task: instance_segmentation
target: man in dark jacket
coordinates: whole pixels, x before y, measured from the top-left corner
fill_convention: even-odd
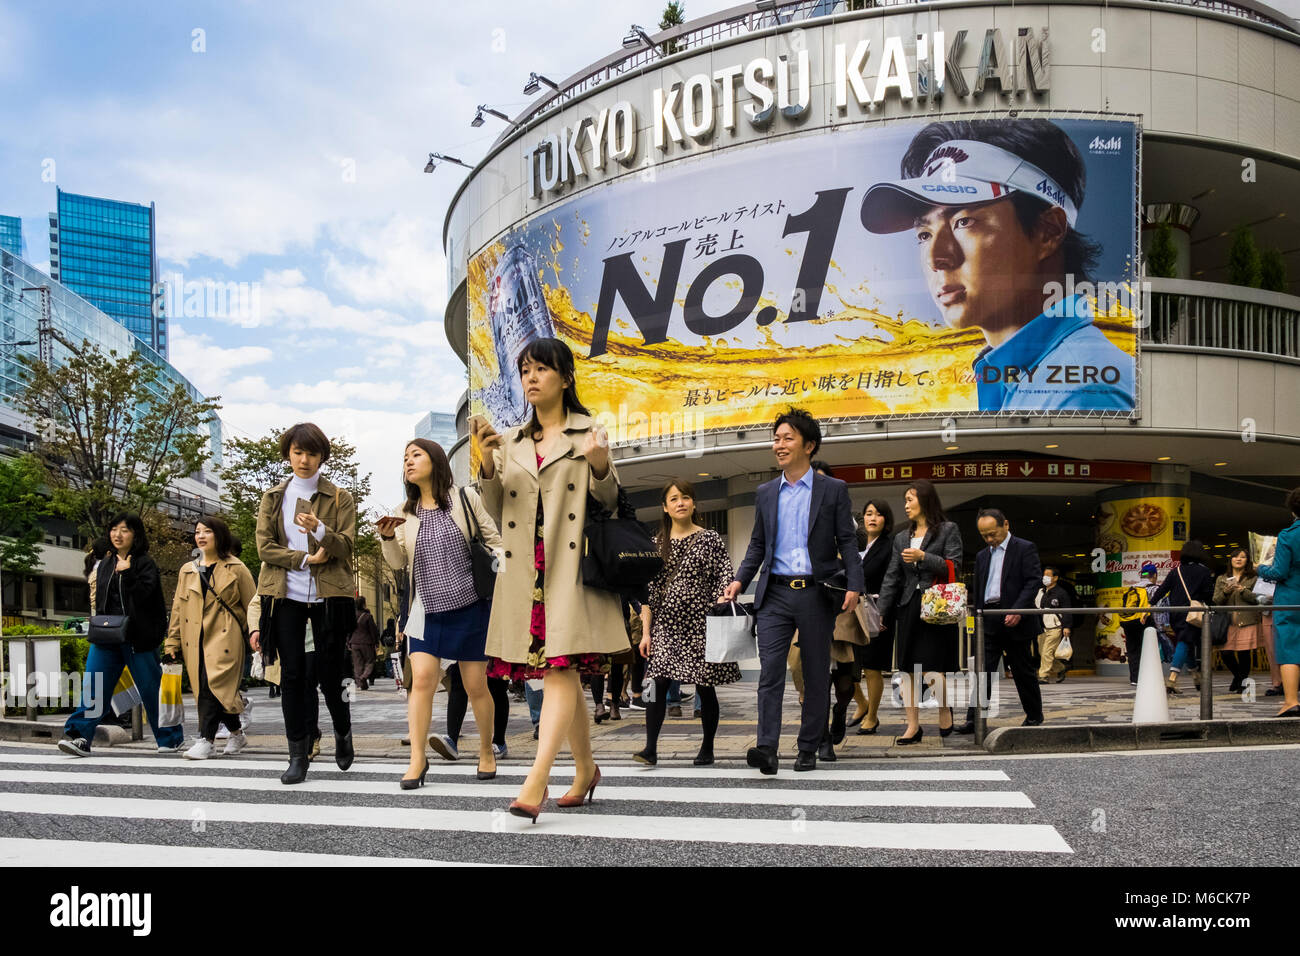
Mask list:
[[[373,617],[367,609],[364,597],[358,596],[356,600],[357,608],[356,626],[348,638],[347,645],[351,654],[354,677],[359,689],[366,690],[375,663],[379,632]]]
[[[980,535],[988,545],[977,554],[975,586],[972,601],[975,608],[990,611],[1002,608],[1030,608],[1042,578],[1041,564],[1036,546],[1031,542],[1011,536],[1006,515],[999,510],[991,508],[980,511],[977,524]],[[995,672],[1002,656],[1006,656],[1025,715],[1024,726],[1036,726],[1043,722],[1042,702],[1037,679],[1036,667],[1030,652],[1030,644],[1038,632],[1038,623],[1032,616],[991,614],[984,617],[985,652],[985,670],[989,675]],[[968,709],[967,723],[958,729],[958,733],[974,733],[974,706]]]

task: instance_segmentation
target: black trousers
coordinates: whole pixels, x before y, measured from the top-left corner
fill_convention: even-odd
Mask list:
[[[233,734],[240,730],[240,715],[226,713],[223,706],[211,691],[206,672],[205,657],[202,647],[202,641],[200,637],[199,668],[199,686],[196,693],[200,736],[211,742],[215,739],[219,726],[223,723]]]
[[[461,676],[459,662],[448,668],[447,673],[449,684],[447,699],[447,734],[458,745],[469,702],[468,695]],[[508,680],[500,678],[488,678],[486,683],[493,702],[493,733],[492,742],[500,746],[504,745],[509,716]]]
[[[796,629],[798,633],[805,689],[797,746],[800,751],[816,752],[828,721],[830,681],[830,648],[837,606],[828,590],[814,584],[798,590],[770,579],[765,592],[763,604],[757,614],[757,640],[760,662],[757,745],[776,750],[779,744],[788,652]]]
[[[310,605],[286,599],[277,602],[272,624],[276,630],[277,648],[281,665],[282,708],[287,738],[291,743],[310,739],[315,728],[317,711],[316,684],[318,680],[337,735],[345,735],[351,732],[349,707],[343,696],[344,666],[344,635],[331,633],[324,602]],[[305,646],[306,625],[310,619],[314,640],[314,668],[309,668]]]
[[[1125,637],[1127,655],[1131,683],[1137,683],[1142,653],[1144,633],[1147,626],[1139,619],[1128,621],[1121,621],[1121,628]]]
[[[1028,719],[1043,720],[1042,699],[1037,677],[1038,661],[1032,653],[1032,639],[1023,639],[1016,630],[1002,627],[985,617],[985,673],[990,676],[998,670],[1000,659],[1005,656],[1007,664],[1011,671],[1021,705]],[[981,693],[981,702],[989,700],[991,693],[991,681],[986,677]],[[968,719],[974,720],[974,706],[968,709]]]

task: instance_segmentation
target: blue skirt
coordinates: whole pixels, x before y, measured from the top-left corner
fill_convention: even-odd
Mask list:
[[[463,608],[445,612],[426,612],[423,636],[419,638],[411,638],[410,653],[428,653],[440,659],[470,662],[486,661],[485,647],[491,606],[491,599],[482,599]]]

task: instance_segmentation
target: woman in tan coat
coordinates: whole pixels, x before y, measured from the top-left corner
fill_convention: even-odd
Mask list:
[[[422,743],[428,736],[433,699],[443,660],[456,660],[479,730],[478,780],[494,779],[496,767],[493,749],[494,704],[486,682],[487,657],[484,649],[492,601],[479,597],[473,578],[469,541],[475,530],[500,561],[501,543],[496,527],[475,491],[455,487],[446,454],[436,442],[414,438],[404,449],[403,477],[407,497],[398,514],[382,517],[377,523],[385,559],[391,567],[405,572],[412,586],[411,610],[403,632],[412,671],[408,700],[409,738],[412,742],[410,765],[401,785],[404,790],[421,786],[429,764]]]
[[[206,759],[214,753],[213,743],[220,723],[231,731],[223,754],[236,754],[247,745],[239,717],[245,707],[238,691],[243,670],[248,609],[257,589],[248,568],[232,552],[232,535],[225,521],[216,517],[205,517],[195,523],[195,544],[203,556],[180,569],[164,651],[171,659],[183,658],[197,703],[199,718],[199,740],[183,755],[190,759]]]
[[[601,775],[592,757],[585,700],[580,683],[579,669],[598,670],[603,655],[627,649],[627,638],[617,594],[584,587],[581,570],[588,494],[612,511],[617,503],[618,485],[605,434],[577,398],[573,353],[560,339],[532,340],[516,360],[525,395],[533,409],[532,420],[502,436],[478,415],[472,422],[472,433],[480,451],[483,498],[500,529],[504,545],[504,570],[496,582],[486,650],[491,659],[487,676],[545,680],[536,760],[509,812],[535,820],[547,796],[547,782],[555,756],[566,740],[575,762],[574,786],[556,804],[561,807],[576,806],[592,795]]]

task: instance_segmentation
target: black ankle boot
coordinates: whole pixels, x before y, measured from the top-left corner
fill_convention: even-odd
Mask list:
[[[352,765],[355,755],[351,731],[345,735],[335,734],[336,750],[336,763],[340,770],[346,771]]]
[[[305,739],[301,741],[288,741],[290,760],[288,768],[281,776],[281,782],[286,785],[297,784],[305,781],[309,765],[308,756],[310,741]]]

